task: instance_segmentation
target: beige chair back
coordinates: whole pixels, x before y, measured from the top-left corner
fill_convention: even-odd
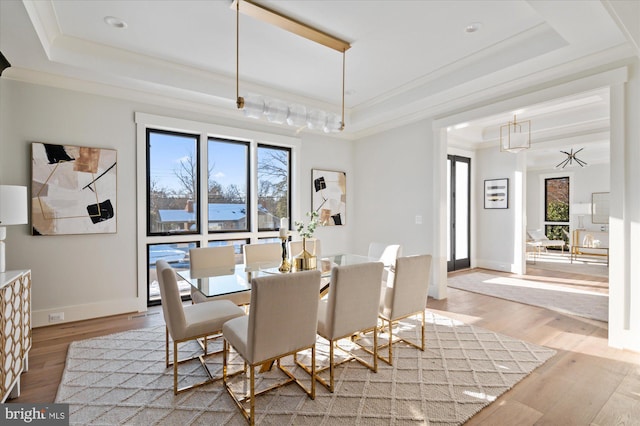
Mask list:
[[[380,286],[383,269],[383,264],[379,261],[359,264],[333,267],[327,302],[325,329],[320,334],[329,339],[341,338],[356,331],[372,328],[377,325]]]
[[[369,246],[368,253],[368,257],[380,260],[386,266],[395,266],[396,259],[402,255],[402,246],[397,244],[393,244],[389,245],[384,243],[372,242]]]
[[[233,245],[227,245],[225,246],[208,247],[194,248],[189,250],[190,256],[190,274],[192,278],[201,278],[220,274],[222,270],[235,268],[235,249]]]
[[[321,244],[319,239],[312,238],[306,240],[306,250],[312,255],[319,257],[321,256]],[[301,253],[303,249],[303,241],[301,240],[299,241],[291,241],[288,243],[289,247],[289,257],[294,257]]]
[[[252,279],[250,310],[248,322],[247,347],[247,361],[252,365],[256,363],[314,345],[316,338],[318,303],[320,286],[320,272],[316,270],[286,274],[276,274]]]
[[[392,286],[385,289],[386,294],[382,297],[380,309],[380,313],[382,316],[392,320],[397,318],[401,318],[414,313],[423,311],[426,307],[430,277],[432,259],[432,255],[417,255],[413,256],[399,257],[396,261],[395,272],[391,272],[389,278],[389,282]]]
[[[258,243],[256,244],[248,244],[244,245],[243,250],[244,262],[246,266],[262,267],[278,266],[282,259],[282,247],[281,243]]]
[[[159,285],[163,311],[165,322],[171,336],[174,340],[178,340],[182,339],[185,333],[186,325],[186,320],[175,272],[171,266],[164,260],[158,260],[156,263],[156,269]]]

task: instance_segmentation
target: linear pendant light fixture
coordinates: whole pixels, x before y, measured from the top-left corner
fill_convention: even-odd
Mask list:
[[[253,118],[260,118],[264,115],[271,122],[280,124],[285,122],[292,126],[314,129],[321,129],[327,132],[343,131],[345,119],[345,52],[351,47],[349,43],[284,15],[247,0],[234,0],[230,8],[236,9],[236,84],[237,108],[244,110],[245,116]],[[336,114],[330,113],[317,109],[313,109],[297,104],[288,104],[280,100],[267,98],[259,95],[251,94],[245,98],[240,96],[239,91],[239,13],[244,14],[273,25],[342,53],[342,97],[341,118]]]

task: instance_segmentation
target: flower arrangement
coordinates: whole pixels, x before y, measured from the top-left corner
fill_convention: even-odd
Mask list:
[[[310,218],[309,222],[306,226],[306,229],[304,223],[300,221],[295,221],[294,224],[296,230],[302,238],[312,238],[314,232],[319,223],[318,219],[319,215],[316,211],[306,212],[306,216]]]

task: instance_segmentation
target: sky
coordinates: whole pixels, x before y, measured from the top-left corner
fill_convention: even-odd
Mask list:
[[[160,187],[178,191],[182,190],[182,186],[176,176],[175,171],[180,168],[180,162],[196,155],[196,147],[198,136],[181,135],[160,133],[151,133],[150,146],[151,177]],[[210,155],[209,167],[213,166],[213,179],[225,187],[233,183],[246,192],[246,183],[247,167],[245,154],[248,147],[243,144],[213,141],[209,143]]]

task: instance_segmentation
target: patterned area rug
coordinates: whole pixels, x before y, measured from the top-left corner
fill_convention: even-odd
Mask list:
[[[380,362],[378,372],[374,373],[354,361],[336,367],[336,391],[332,394],[320,385],[316,385],[316,400],[311,400],[294,383],[257,397],[257,424],[349,425],[404,424],[460,425],[554,355],[556,351],[462,323],[427,311],[427,349],[423,352],[401,343],[394,345],[394,367]],[[220,381],[174,396],[172,390],[172,369],[164,366],[164,327],[160,326],[74,342],[70,345],[65,369],[55,402],[70,404],[70,424],[133,425],[207,425],[246,424],[245,420],[224,389]],[[180,365],[181,387],[204,378],[203,368],[195,361]],[[412,318],[400,324],[399,332],[406,337],[418,338],[420,326],[419,319]],[[221,356],[211,356],[207,363],[214,376],[220,372]],[[264,386],[281,377],[275,367],[256,387]],[[181,358],[199,350],[196,343],[185,343],[180,350]],[[326,360],[327,347],[320,338],[317,353],[319,364]],[[293,368],[294,373],[306,384],[310,384],[309,377],[300,369]],[[243,375],[234,376],[234,386],[244,386]]]
[[[455,288],[545,308],[564,313],[606,322],[608,321],[608,307],[609,299],[607,294],[599,293],[547,284],[530,280],[502,276],[479,272],[474,272],[448,278],[448,286]]]

